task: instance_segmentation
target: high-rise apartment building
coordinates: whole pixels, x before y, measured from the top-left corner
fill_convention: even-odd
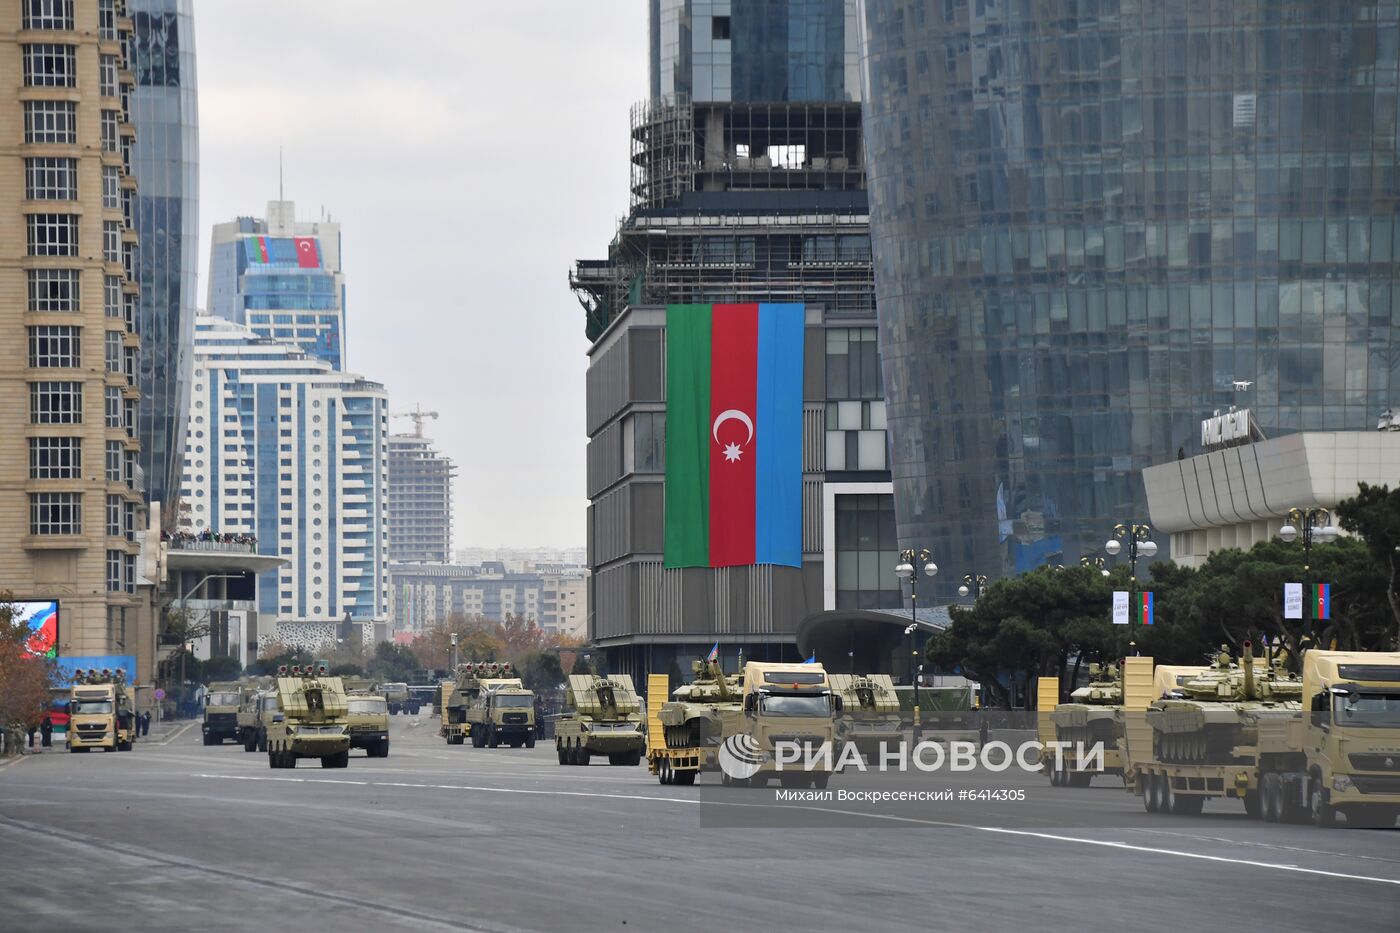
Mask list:
[[[287,622],[381,622],[387,619],[387,397],[381,385],[333,368],[331,363],[222,319],[204,316],[197,319],[191,411],[183,476],[184,531],[199,537],[204,533],[254,537],[259,552],[285,557],[286,565],[259,578],[258,609],[260,616]]]
[[[456,469],[452,461],[433,448],[431,440],[421,436],[421,426],[418,433],[388,436],[388,503],[389,559],[396,562],[426,562],[447,563],[453,558],[451,549],[453,482]]]
[[[588,634],[608,655],[609,669],[636,674],[666,670],[719,644],[726,660],[796,657],[795,632],[803,622],[831,611],[858,613],[899,607],[892,500],[888,484],[883,401],[875,339],[875,305],[865,186],[855,0],[729,2],[722,0],[655,0],[650,7],[650,96],[632,114],[632,203],[605,260],[579,261],[570,282],[584,305],[591,348],[587,387],[589,531]],[[666,305],[783,302],[806,305],[801,337],[787,352],[801,360],[801,566],[665,567],[664,555],[666,420]]]
[[[140,461],[146,476],[148,501],[162,504],[166,515],[173,519],[179,486],[192,365],[198,237],[198,111],[192,0],[127,0],[132,25],[131,68],[135,78],[130,99],[131,119],[136,128],[131,158],[137,186],[132,198],[132,219],[139,238],[136,273],[139,286],[138,323],[143,348],[137,366],[140,393],[137,432],[141,444]]]
[[[0,161],[0,332],[0,424],[8,441],[0,449],[0,587],[21,601],[58,602],[57,652],[61,656],[137,656],[137,679],[149,683],[153,642],[149,608],[138,594],[139,531],[144,529],[144,481],[138,461],[138,341],[137,236],[131,225],[134,182],[131,171],[134,130],[129,114],[133,77],[127,57],[132,26],[124,0],[19,0],[0,5],[0,78],[13,94],[0,101],[0,135],[7,153]]]
[[[256,334],[297,346],[341,370],[345,364],[345,283],[342,271],[340,224],[328,220],[296,221],[294,201],[269,201],[266,218],[243,217],[213,226],[207,314],[249,326]]]
[[[1115,523],[1148,520],[1141,470],[1196,451],[1201,419],[1233,405],[1250,408],[1265,433],[1370,428],[1381,411],[1400,402],[1400,191],[1397,83],[1400,8],[1393,2],[1278,0],[1103,2],[1088,4],[925,3],[920,0],[866,0],[866,128],[881,340],[901,542],[928,544],[945,567],[993,575],[1097,553]],[[963,574],[940,576],[944,596]]]

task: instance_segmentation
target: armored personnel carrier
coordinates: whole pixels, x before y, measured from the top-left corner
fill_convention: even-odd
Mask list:
[[[574,711],[570,716],[559,719],[554,726],[559,765],[588,765],[592,756],[607,756],[610,765],[636,767],[640,762],[647,747],[639,700],[629,675],[613,675],[606,678],[595,675],[569,675],[567,701]]]
[[[278,709],[267,726],[267,747],[270,768],[294,768],[299,758],[319,758],[323,768],[343,768],[348,765],[350,741],[348,726],[347,696],[340,678],[328,675],[326,665],[313,667],[280,666],[276,683]]]
[[[879,755],[881,743],[892,749],[901,739],[900,705],[889,674],[852,675],[832,673],[828,675],[832,693],[842,698],[843,715],[836,719],[837,741],[844,744],[854,744],[861,755],[867,758]]]

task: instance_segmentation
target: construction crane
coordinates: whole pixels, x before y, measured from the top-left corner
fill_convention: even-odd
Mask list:
[[[389,416],[393,418],[411,418],[415,424],[415,437],[423,438],[423,424],[425,419],[439,419],[439,413],[435,411],[424,411],[419,403],[414,411],[402,412],[390,412]]]

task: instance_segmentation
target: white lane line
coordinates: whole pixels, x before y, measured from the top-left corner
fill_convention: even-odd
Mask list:
[[[1346,880],[1400,886],[1400,879],[1360,875],[1295,865],[1221,856],[1107,840],[1098,840],[1037,831],[975,825],[823,807],[810,806],[801,808],[840,815],[870,818],[921,825],[957,828],[1004,835],[1010,835],[1221,863]],[[770,806],[766,804],[714,801],[646,795],[594,792],[541,790],[461,785],[368,781],[333,781],[328,779],[206,774],[192,774],[196,778],[313,783],[338,783],[378,786],[465,791],[508,794],[558,796],[648,801],[698,806],[703,805],[752,808]]]

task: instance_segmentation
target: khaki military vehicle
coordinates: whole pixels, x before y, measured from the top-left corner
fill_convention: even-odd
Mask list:
[[[464,713],[473,747],[497,747],[503,742],[514,748],[534,748],[536,739],[535,694],[524,687],[520,678],[505,678],[492,681],[482,681],[480,692]]]
[[[348,716],[351,748],[364,748],[368,757],[388,757],[390,744],[389,733],[389,702],[381,695],[369,693],[350,693],[347,698]]]
[[[901,740],[900,703],[889,674],[854,675],[833,673],[828,675],[833,694],[842,698],[843,713],[836,721],[838,743],[853,744],[863,757],[870,758],[879,754],[882,744],[893,749]]]
[[[480,714],[471,712],[484,704],[482,694],[486,691],[502,687],[523,688],[523,683],[517,676],[510,662],[470,661],[459,665],[452,680],[443,680],[439,687],[439,701],[436,705],[441,712],[441,734],[452,745],[462,744],[471,732],[472,723],[476,722],[484,727],[485,723]],[[532,726],[530,744],[533,748],[534,701],[529,704],[529,721]],[[472,745],[477,746],[476,737],[482,735],[485,730],[479,728]]]
[[[556,748],[560,765],[588,765],[592,756],[606,756],[611,765],[634,767],[640,763],[647,747],[639,699],[629,675],[613,675],[606,678],[595,675],[569,675],[567,701],[574,711],[570,716],[557,720],[555,724]]]
[[[267,752],[267,728],[279,711],[278,695],[274,685],[260,688],[246,697],[239,713],[240,739],[246,752]]]
[[[127,691],[124,670],[103,668],[75,672],[69,707],[68,747],[70,752],[87,751],[93,748],[102,748],[112,751],[128,751],[133,748],[135,729],[135,717],[130,695]]]
[[[238,714],[243,697],[242,685],[237,682],[218,682],[209,684],[204,698],[203,719],[201,726],[204,746],[222,744],[225,739],[239,740]]]
[[[280,668],[276,683],[278,711],[267,726],[267,746],[270,768],[294,768],[299,758],[319,758],[323,768],[344,768],[348,764],[350,741],[348,726],[347,698],[340,678],[329,676],[323,666]]]

